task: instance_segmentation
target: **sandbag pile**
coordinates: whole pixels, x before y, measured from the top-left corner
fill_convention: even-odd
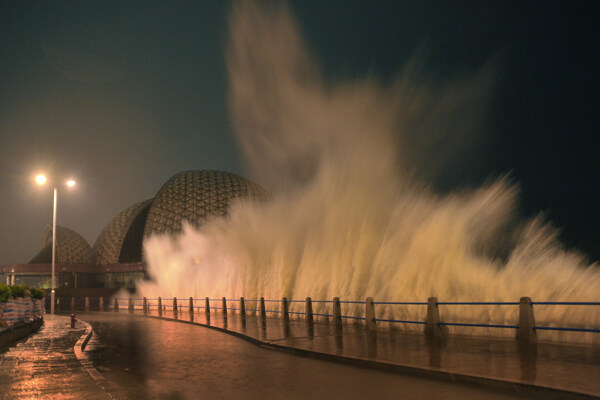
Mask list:
[[[0,330],[9,328],[17,324],[31,322],[33,319],[42,317],[45,313],[44,300],[45,293],[42,289],[29,288],[24,285],[19,285],[11,286],[0,284]]]

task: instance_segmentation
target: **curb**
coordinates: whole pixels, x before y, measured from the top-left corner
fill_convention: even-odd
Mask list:
[[[86,330],[76,343],[73,349],[76,356],[88,374],[104,389],[100,383],[105,381],[104,376],[94,367],[92,362],[90,362],[88,358],[84,353],[85,348],[93,334],[93,331],[91,325],[85,321],[77,320],[85,326]]]
[[[93,331],[91,325],[85,321],[78,320],[78,322],[80,322],[86,327],[86,331],[78,340],[74,347],[74,349],[77,356],[78,352],[83,358],[83,350],[84,352],[86,346],[93,334]],[[78,359],[80,358],[78,354]]]
[[[111,398],[117,400],[122,398],[118,389],[113,386],[95,367],[84,352],[86,347],[94,332],[90,324],[86,321],[78,319],[77,321],[81,323],[85,326],[86,330],[78,340],[74,347],[74,352],[77,358],[84,369],[91,377],[105,394]]]

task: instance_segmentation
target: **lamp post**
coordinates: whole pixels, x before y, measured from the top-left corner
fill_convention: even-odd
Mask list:
[[[54,185],[53,196],[53,213],[52,236],[52,264],[51,287],[51,315],[54,315],[55,311],[55,271],[56,249],[56,220],[57,198],[57,187],[58,186]],[[39,185],[44,185],[49,181],[44,174],[38,174],[35,178],[36,183]],[[68,179],[65,183],[67,187],[74,187],[76,182],[72,179]]]

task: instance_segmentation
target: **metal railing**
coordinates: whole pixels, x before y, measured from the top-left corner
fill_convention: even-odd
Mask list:
[[[159,316],[168,311],[176,313],[186,310],[191,314],[204,310],[208,320],[213,312],[220,313],[226,316],[230,313],[245,317],[247,312],[254,312],[263,320],[267,318],[267,314],[289,320],[291,315],[302,317],[308,322],[312,323],[316,317],[327,319],[340,329],[344,320],[363,324],[368,330],[376,330],[378,323],[424,325],[426,335],[441,336],[447,335],[449,326],[460,327],[506,329],[516,329],[518,339],[526,341],[536,341],[536,331],[559,331],[600,333],[600,328],[545,326],[535,324],[534,306],[600,306],[600,302],[554,302],[550,301],[534,302],[528,297],[522,297],[519,302],[440,302],[434,297],[430,297],[427,302],[398,302],[386,301],[376,302],[371,298],[361,301],[340,300],[337,296],[331,300],[312,300],[309,296],[304,300],[295,300],[284,297],[280,300],[268,299],[223,298],[218,299],[206,297],[202,299],[189,297],[184,300],[176,297],[168,298],[159,297],[155,298],[77,298],[57,298],[56,309],[60,311],[90,310],[111,311],[118,312],[125,307],[130,313],[140,309],[146,315],[153,310],[157,310]],[[449,307],[458,306],[519,306],[518,324],[477,323],[462,321],[442,321],[439,306]],[[426,307],[426,318],[422,320],[411,320],[376,318],[375,306]],[[342,315],[342,306],[363,306],[364,313],[360,315]],[[313,311],[313,303],[330,305],[330,313]],[[305,303],[304,311],[290,310],[290,305]],[[280,304],[279,308],[266,307],[266,304]],[[247,303],[253,304],[251,308],[246,307]],[[236,307],[227,306],[235,302]]]

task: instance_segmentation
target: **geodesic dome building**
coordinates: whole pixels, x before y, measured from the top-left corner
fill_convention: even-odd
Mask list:
[[[154,234],[176,234],[181,232],[183,220],[197,227],[211,219],[225,216],[235,200],[265,201],[268,197],[267,192],[254,182],[232,173],[210,170],[186,171],[176,174],[165,183],[154,198],[132,205],[115,217],[102,232],[94,245],[93,251],[96,263],[102,265],[117,263],[132,263],[142,261],[142,246],[144,238]]]
[[[73,230],[60,226],[56,226],[56,263],[65,264],[88,264],[93,263],[93,256],[92,249],[85,239]],[[31,259],[30,264],[52,263],[52,227],[48,226],[44,232],[42,244],[42,250],[35,256]]]
[[[268,193],[256,183],[232,173],[210,170],[180,172],[172,177],[160,188],[155,197],[132,205],[121,212],[109,222],[98,237],[92,248],[82,236],[70,229],[60,226],[56,226],[56,262],[57,288],[68,290],[80,288],[106,289],[133,288],[138,280],[147,277],[143,260],[143,239],[154,234],[179,234],[185,221],[198,228],[212,219],[225,217],[235,201],[264,201],[268,199]],[[0,264],[0,280],[12,284],[21,283],[44,288],[51,288],[52,238],[52,227],[46,227],[41,250],[28,264]]]

